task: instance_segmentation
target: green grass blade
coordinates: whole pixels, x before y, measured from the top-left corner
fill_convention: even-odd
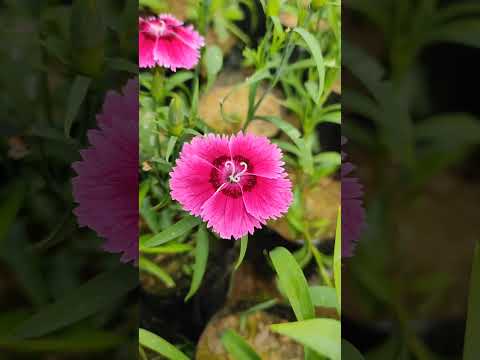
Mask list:
[[[25,183],[22,181],[18,181],[8,186],[6,190],[6,198],[2,199],[0,206],[0,244],[5,238],[9,232],[11,227],[15,220],[18,212],[22,204],[25,195],[26,189]]]
[[[13,336],[17,339],[23,339],[39,337],[48,334],[84,319],[101,311],[107,306],[111,305],[112,301],[119,299],[138,286],[139,282],[137,269],[131,265],[127,264],[123,264],[109,271],[99,275],[85,284],[69,293],[64,297],[56,302],[42,309],[36,314],[29,319],[19,325],[14,331]]]
[[[248,246],[248,234],[241,238],[240,246],[240,250],[239,257],[235,266],[235,270],[237,270],[241,265],[245,257]]]
[[[260,356],[258,355],[244,339],[233,330],[228,330],[222,335],[221,340],[222,344],[234,360],[261,360]]]
[[[278,247],[270,252],[270,257],[279,278],[281,288],[286,295],[298,320],[302,320],[311,319],[315,317],[314,307],[313,306],[307,281],[299,265],[292,254],[286,249],[282,247]]]
[[[345,359],[350,360],[364,360],[363,356],[352,344],[347,341],[342,339],[342,343],[341,347],[342,355]]]
[[[295,28],[294,31],[300,35],[306,43],[315,61],[319,77],[319,83],[317,91],[317,95],[315,97],[315,103],[319,104],[320,98],[323,93],[325,85],[325,66],[323,57],[319,42],[311,33],[306,30],[302,28]]]
[[[187,233],[202,222],[200,219],[192,216],[187,216],[183,218],[183,219],[171,226],[145,241],[141,246],[144,247],[154,247],[162,245],[179,237]]]
[[[156,335],[151,332],[144,329],[139,329],[139,341],[140,345],[153,351],[171,360],[189,360],[189,358],[183,353],[174,346],[162,338]]]
[[[472,273],[470,282],[471,284],[470,289],[468,314],[464,350],[464,360],[477,360],[480,353],[480,343],[478,339],[480,332],[480,243],[477,243],[473,262]]]
[[[196,245],[195,260],[195,264],[193,270],[193,275],[191,284],[190,289],[185,299],[187,301],[196,293],[200,286],[204,275],[206,270],[208,260],[209,248],[209,240],[208,233],[205,226],[200,226],[196,238],[197,243]]]
[[[272,332],[273,331],[289,337],[304,345],[306,347],[312,350],[319,355],[327,357],[332,360],[341,360],[341,324],[339,321],[331,319],[311,319],[303,321],[271,325]]]
[[[331,287],[323,286],[310,286],[310,292],[313,304],[318,307],[331,308],[338,308],[337,294],[335,289]]]
[[[336,234],[334,250],[334,268],[335,286],[337,294],[338,304],[337,308],[339,313],[341,313],[341,278],[342,274],[341,269],[342,265],[341,260],[342,262],[342,247],[341,224],[341,208],[339,207],[337,219]]]
[[[64,134],[66,138],[70,137],[71,128],[75,119],[86,96],[91,82],[90,78],[78,75],[75,79],[72,85],[67,101],[65,120],[64,127]]]
[[[139,269],[155,276],[160,280],[168,287],[170,288],[175,286],[175,282],[174,281],[169,274],[156,264],[153,262],[144,257],[140,257],[139,262]]]

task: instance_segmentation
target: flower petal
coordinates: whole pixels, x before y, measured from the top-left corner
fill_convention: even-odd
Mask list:
[[[273,179],[257,176],[256,181],[256,185],[249,191],[243,191],[243,198],[247,212],[255,218],[265,220],[278,218],[287,211],[293,199],[291,190],[292,184],[288,178],[283,178]]]
[[[172,198],[180,203],[184,209],[196,216],[200,215],[202,205],[215,193],[215,189],[209,181],[211,171],[213,167],[211,164],[197,156],[187,156],[183,155],[177,162],[175,167],[171,173],[170,185]]]
[[[282,158],[282,154],[280,150],[276,145],[271,143],[268,138],[249,134],[245,135],[241,132],[231,137],[230,148],[232,157],[241,156],[248,159],[253,167],[253,172],[249,169],[248,173],[268,178],[281,178],[284,172]]]
[[[202,207],[202,219],[207,222],[208,227],[212,227],[214,231],[218,233],[222,238],[229,239],[239,239],[249,233],[253,234],[255,228],[261,228],[261,222],[249,214],[246,210],[242,197],[238,197],[234,198],[226,195],[219,191],[208,200]]]

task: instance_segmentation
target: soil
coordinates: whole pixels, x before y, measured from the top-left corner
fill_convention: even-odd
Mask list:
[[[273,324],[284,323],[288,321],[276,315],[265,312],[258,312],[246,316],[245,327],[241,327],[240,314],[230,313],[228,309],[214,317],[205,330],[200,339],[197,350],[196,360],[233,360],[233,358],[227,354],[222,344],[220,339],[223,333],[228,329],[234,330],[244,338],[260,356],[262,359],[275,360],[299,360],[303,359],[303,347],[286,337],[276,334],[269,330],[269,326]]]

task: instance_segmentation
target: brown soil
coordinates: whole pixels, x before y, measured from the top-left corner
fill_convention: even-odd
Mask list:
[[[264,312],[257,312],[246,317],[245,326],[242,330],[240,323],[240,318],[239,314],[229,314],[226,309],[224,312],[215,316],[205,330],[200,339],[197,349],[196,360],[233,360],[233,358],[227,354],[222,344],[220,339],[223,333],[228,329],[232,329],[242,336],[260,356],[264,360],[299,360],[303,359],[303,348],[299,345],[286,337],[273,333],[268,327],[273,324],[284,323],[287,321],[275,315]]]

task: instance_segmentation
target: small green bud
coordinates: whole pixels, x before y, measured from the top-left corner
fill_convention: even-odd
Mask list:
[[[184,115],[183,103],[180,97],[174,96],[170,103],[169,109],[168,120],[169,118],[168,130],[170,134],[179,137],[182,135],[184,127],[185,113]]]

